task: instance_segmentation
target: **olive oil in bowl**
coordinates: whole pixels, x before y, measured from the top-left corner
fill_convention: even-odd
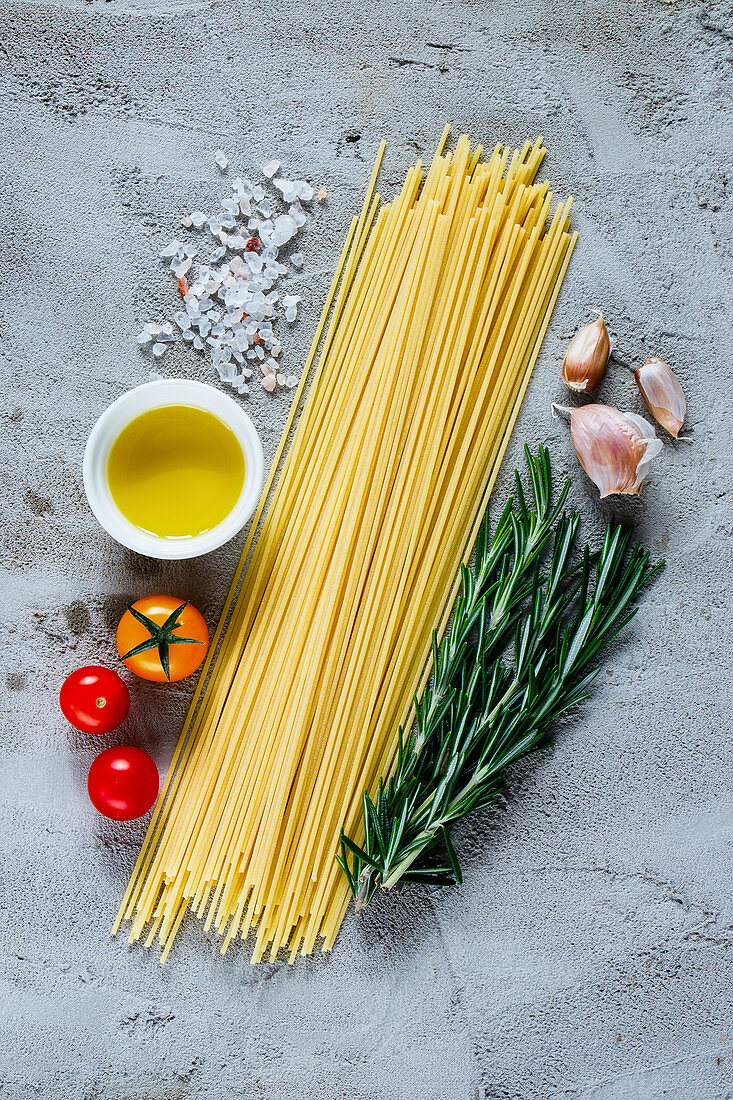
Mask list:
[[[205,409],[182,404],[155,407],[139,415],[124,427],[112,444],[107,464],[107,480],[114,503],[127,520],[144,532],[166,539],[188,539],[212,530],[229,515],[242,494],[245,478],[245,463],[242,448],[233,431],[218,417]]]

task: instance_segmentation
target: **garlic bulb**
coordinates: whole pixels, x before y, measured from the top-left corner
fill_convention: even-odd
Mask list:
[[[614,494],[638,495],[652,459],[662,450],[662,443],[656,435],[653,426],[641,417],[631,413],[622,413],[616,409],[598,404],[591,404],[571,409],[552,406],[570,414],[571,438],[577,456],[584,470],[599,489],[601,498]]]
[[[647,408],[660,425],[677,438],[686,416],[686,400],[678,379],[665,361],[659,358],[651,358],[634,372],[636,381]]]
[[[567,386],[574,391],[591,392],[597,387],[604,375],[610,354],[610,339],[602,314],[596,321],[579,330],[569,345],[562,364],[562,377]]]

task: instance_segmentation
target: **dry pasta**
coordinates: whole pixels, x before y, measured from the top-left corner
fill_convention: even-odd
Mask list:
[[[540,140],[512,153],[498,145],[487,158],[462,135],[452,153],[444,152],[447,127],[430,167],[411,166],[395,200],[383,205],[375,189],[385,143],[380,148],[361,214],[352,222],[279,449],[167,778],[113,930],[131,920],[130,940],[159,941],[164,962],[186,912],[191,911],[228,943],[255,933],[253,962],[287,947],[290,957],[332,947],[348,904],[348,887],[334,858],[341,828],[358,837],[362,792],[389,770],[396,750],[396,729],[409,721],[412,700],[429,675],[432,630],[443,631],[453,602],[459,563],[468,558],[575,243],[569,224],[570,200],[552,211],[548,183],[534,181],[545,151]],[[251,555],[252,544],[309,377],[311,386]]]

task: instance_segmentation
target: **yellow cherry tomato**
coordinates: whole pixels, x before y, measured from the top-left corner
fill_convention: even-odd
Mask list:
[[[159,682],[176,681],[187,677],[199,668],[206,654],[209,638],[207,626],[201,613],[187,601],[164,595],[155,595],[138,600],[129,606],[118,624],[116,639],[119,654],[128,669],[143,679]]]

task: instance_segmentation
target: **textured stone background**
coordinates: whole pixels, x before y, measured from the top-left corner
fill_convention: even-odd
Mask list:
[[[226,0],[6,0],[2,13],[1,297],[2,721],[0,1096],[143,1100],[212,1097],[395,1100],[507,1098],[719,1098],[733,1095],[731,1004],[730,714],[731,472],[730,440],[732,160],[731,7],[719,2],[428,1],[243,3]],[[447,119],[485,143],[546,134],[548,173],[559,194],[575,193],[580,242],[523,411],[500,491],[524,441],[550,440],[558,472],[572,471],[590,535],[613,511],[631,518],[669,565],[623,642],[608,658],[595,700],[559,730],[556,743],[512,775],[505,811],[472,820],[455,838],[467,871],[463,888],[382,901],[360,921],[349,915],[333,956],[251,969],[245,949],[221,958],[195,924],[186,928],[168,965],[108,937],[108,927],[143,833],[143,825],[116,826],[94,814],[85,795],[86,771],[99,745],[71,733],[56,710],[58,683],[77,664],[114,658],[112,631],[125,598],[162,588],[193,598],[213,623],[237,554],[236,544],[194,564],[160,565],[116,547],[96,525],[84,501],[80,465],[85,437],[104,406],[151,370],[132,339],[142,323],[174,302],[170,280],[154,257],[185,209],[212,204],[222,189],[212,152],[222,145],[245,173],[277,153],[291,170],[328,186],[331,196],[305,233],[304,312],[289,340],[290,363],[301,361],[346,224],[355,209],[379,138],[389,138],[385,192],[417,154],[428,154]],[[621,354],[636,359],[660,353],[677,368],[689,395],[691,442],[666,446],[640,501],[598,505],[570,452],[566,428],[549,417],[549,402],[562,396],[556,368],[569,336],[595,305],[603,306]],[[191,685],[160,690],[137,683],[124,738],[151,751],[165,770]],[[271,455],[288,401],[262,392],[248,405]],[[631,375],[611,369],[600,398],[641,412]],[[177,348],[163,361],[163,373],[213,380],[193,354]]]

